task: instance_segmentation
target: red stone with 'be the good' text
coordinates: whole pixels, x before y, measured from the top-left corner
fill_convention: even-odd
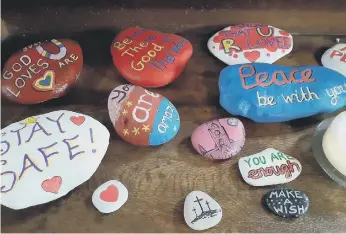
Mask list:
[[[1,85],[2,95],[15,102],[23,104],[33,104],[42,102],[65,95],[78,78],[83,68],[83,57],[82,50],[78,43],[74,41],[66,39],[56,40],[54,39],[50,41],[39,42],[24,48],[10,57],[6,63],[2,72]]]
[[[182,72],[192,55],[193,49],[191,43],[185,39],[177,35],[163,33],[151,30],[148,30],[137,27],[133,27],[123,31],[117,36],[112,44],[111,49],[114,64],[120,73],[130,82],[136,85],[147,87],[159,87],[167,85],[176,79]]]

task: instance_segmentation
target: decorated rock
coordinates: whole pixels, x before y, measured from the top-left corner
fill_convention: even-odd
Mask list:
[[[111,51],[114,64],[123,77],[133,84],[145,87],[159,87],[167,85],[176,79],[182,72],[192,55],[193,49],[191,43],[178,35],[158,32],[137,27],[133,27],[125,30],[118,34],[111,46]]]
[[[106,127],[96,120],[86,115],[70,111],[61,110],[27,118],[27,119],[14,123],[1,130],[1,204],[12,209],[21,209],[49,202],[65,195],[74,188],[88,180],[95,172],[105,154],[108,147],[110,135]]]
[[[245,182],[253,186],[263,186],[281,184],[287,183],[292,181],[298,177],[302,171],[302,167],[300,162],[296,159],[279,151],[272,148],[268,148],[268,149],[256,154],[245,157],[240,158],[238,164],[241,174]]]
[[[270,210],[277,215],[282,217],[289,218],[296,218],[305,214],[309,207],[309,199],[306,194],[301,191],[287,188],[281,188],[277,189],[274,189],[268,192],[264,197],[265,203]]]
[[[269,25],[253,24],[240,24],[227,27],[213,35],[209,40],[207,46],[211,53],[216,57],[228,65],[232,65],[257,62],[258,63],[273,63],[291,52],[293,48],[293,37],[287,32]]]
[[[110,95],[108,101],[108,108],[111,121],[113,124],[117,133],[126,141],[135,145],[144,146],[154,146],[163,144],[173,139],[179,130],[180,124],[179,113],[172,103],[166,98],[159,94],[151,92],[139,86],[127,85],[120,85],[113,90]]]
[[[341,44],[337,44],[326,51],[323,55],[321,61],[323,65],[324,66],[328,68],[332,69],[346,76],[346,44],[344,43],[339,43]]]
[[[92,196],[92,202],[94,205],[100,212],[105,213],[110,213],[114,212],[119,209],[124,205],[128,198],[128,191],[126,187],[120,182],[116,180],[111,180],[106,182],[97,188],[94,192]]]
[[[187,225],[194,230],[199,230],[199,231],[208,229],[217,225],[221,221],[222,217],[222,209],[220,205],[211,197],[207,194],[203,192],[199,191],[193,191],[187,195],[184,205],[184,218]]]
[[[346,177],[346,119],[346,110],[335,117],[323,136],[322,146],[326,157],[331,164],[342,174]]]
[[[79,77],[83,67],[83,57],[81,48],[77,42],[65,39],[54,40],[43,42],[39,42],[24,48],[10,57],[7,61],[2,72],[1,86],[3,95],[7,98],[15,102],[23,104],[33,104],[43,102],[52,99],[60,97],[66,94]]]
[[[251,119],[257,122],[281,122],[310,116],[323,113],[330,113],[340,109],[346,105],[346,77],[335,71],[321,66],[305,66],[289,67],[256,63],[249,64],[229,66],[222,70],[219,81],[220,97],[220,105],[233,115],[240,115]]]
[[[201,125],[193,132],[191,139],[193,146],[198,153],[208,158],[217,160],[230,158],[238,153],[242,148],[245,142],[245,130],[243,125],[241,121],[235,118],[226,118],[222,119],[219,119],[208,122]]]

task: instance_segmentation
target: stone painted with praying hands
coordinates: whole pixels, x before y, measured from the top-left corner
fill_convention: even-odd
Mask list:
[[[324,113],[330,113],[338,110],[342,108],[346,105],[346,77],[336,71],[320,66],[302,66],[290,67],[267,64],[255,63],[251,64],[246,64],[230,66],[223,69],[220,74],[219,84],[220,94],[220,105],[233,115],[240,115],[251,119],[257,122],[280,122],[287,121]]]

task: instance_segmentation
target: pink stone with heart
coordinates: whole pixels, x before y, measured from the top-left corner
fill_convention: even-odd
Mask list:
[[[213,120],[203,124],[196,128],[192,135],[191,139],[193,146],[199,154],[206,157],[211,159],[218,160],[227,159],[232,157],[239,153],[243,146],[245,142],[245,130],[243,125],[241,121],[235,118],[225,118]]]

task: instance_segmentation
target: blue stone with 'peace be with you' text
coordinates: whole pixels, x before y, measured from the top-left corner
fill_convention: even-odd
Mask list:
[[[342,108],[346,105],[346,77],[339,73],[327,68],[320,66],[302,66],[290,67],[259,63],[247,64],[229,66],[223,69],[220,74],[219,84],[220,94],[220,105],[233,115],[240,115],[251,119],[257,122],[281,122],[310,116],[323,113],[330,113]]]

